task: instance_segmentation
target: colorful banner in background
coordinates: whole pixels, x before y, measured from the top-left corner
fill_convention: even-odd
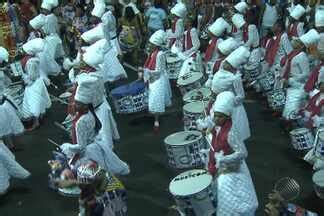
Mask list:
[[[14,37],[13,38],[14,33],[13,30],[9,16],[7,4],[1,4],[0,7],[0,46],[2,46],[6,48],[9,52],[11,58],[12,57],[16,56],[17,51],[16,47],[16,43]]]

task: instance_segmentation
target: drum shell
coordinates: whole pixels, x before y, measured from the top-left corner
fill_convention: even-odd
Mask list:
[[[184,125],[184,129],[185,131],[190,130],[197,130],[197,125],[196,121],[205,117],[204,109],[208,108],[207,107],[207,103],[200,105],[203,107],[197,107],[198,109],[194,111],[195,110],[188,110],[187,107],[192,105],[193,106],[200,102],[191,102],[193,103],[189,103],[183,106],[183,110],[184,120],[183,118]]]
[[[132,86],[141,84],[142,86],[135,91],[135,93],[127,92],[123,94],[122,95],[122,96],[119,95],[117,96],[112,93],[118,88],[112,90],[111,95],[116,112],[122,114],[127,114],[134,113],[146,110],[148,107],[148,93],[146,89],[143,84],[139,83],[141,81],[136,81],[126,85],[118,87],[119,88],[127,86]]]
[[[167,72],[169,79],[178,79],[179,74],[182,66],[183,61],[180,58],[171,56],[171,53],[167,53],[166,59],[167,67]]]
[[[274,90],[268,93],[267,96],[269,106],[274,110],[279,111],[283,109],[286,101],[285,92],[283,89],[276,89],[278,90]]]
[[[299,128],[291,131],[290,132],[291,141],[294,148],[294,149],[299,151],[311,149],[313,147],[314,143],[314,137],[312,133],[309,129],[305,128]]]
[[[168,158],[168,162],[169,166],[175,169],[198,168],[203,166],[204,164],[200,154],[200,150],[206,148],[207,144],[201,133],[197,131],[193,131],[193,133],[187,132],[183,131],[185,132],[180,132],[172,134],[165,139],[164,141]],[[185,134],[186,132],[189,136],[190,135],[195,133],[200,135],[199,136],[196,140],[189,141],[188,140],[186,144],[180,145],[182,144],[179,140],[179,143],[172,143],[168,142],[168,138],[169,140],[171,136],[178,136]]]
[[[258,81],[261,87],[265,92],[270,91],[272,90],[275,82],[274,77],[270,72],[267,72],[266,75],[265,75],[260,78],[258,78]]]
[[[323,157],[324,155],[324,136],[323,132],[320,132],[318,136],[316,147],[315,152],[316,156],[321,157]]]
[[[315,172],[312,177],[313,185],[314,190],[316,194],[319,198],[324,199],[324,170],[320,170],[316,172]]]
[[[201,88],[199,89],[195,89],[188,92],[183,96],[183,99],[184,103],[188,103],[197,101],[201,101],[201,100],[205,101],[206,104],[208,104],[211,96],[212,94],[211,90],[207,88]],[[196,99],[193,97],[198,94],[196,93],[200,91],[203,96],[202,98]]]
[[[202,73],[201,77],[192,82],[185,84],[179,84],[179,81],[180,77],[177,82],[178,85],[182,96],[184,96],[184,95],[192,90],[197,89],[202,87],[205,80],[205,79]],[[197,74],[199,73],[194,73]]]

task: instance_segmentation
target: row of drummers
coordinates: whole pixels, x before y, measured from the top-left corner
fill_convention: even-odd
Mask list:
[[[262,92],[267,98],[270,106],[274,111],[283,111],[283,118],[288,121],[298,121],[297,128],[291,131],[292,142],[295,149],[309,151],[305,158],[308,161],[314,163],[315,172],[313,178],[316,194],[323,199],[323,171],[321,171],[323,151],[323,133],[321,129],[317,131],[315,141],[311,131],[303,126],[312,121],[311,127],[319,127],[321,120],[321,85],[324,72],[322,67],[323,53],[319,50],[317,59],[307,54],[307,49],[317,46],[321,36],[314,28],[290,41],[282,22],[278,21],[272,28],[274,36],[266,41],[263,46],[259,48],[259,38],[252,37],[255,47],[247,46],[244,38],[252,35],[241,30],[241,41],[234,37],[229,37],[227,30],[230,26],[225,19],[220,18],[207,28],[212,38],[206,51],[204,59],[209,77],[206,83],[205,75],[200,71],[198,48],[194,55],[186,56],[173,46],[167,57],[168,71],[170,79],[176,79],[185,103],[183,107],[184,117],[184,129],[193,131],[178,132],[167,137],[165,141],[170,166],[179,169],[189,169],[203,166],[207,160],[208,172],[201,170],[192,170],[185,172],[174,178],[170,184],[170,192],[175,196],[178,209],[181,213],[193,211],[197,215],[211,215],[216,200],[218,213],[223,207],[220,202],[223,193],[222,188],[226,186],[226,182],[222,181],[223,173],[215,178],[217,187],[213,186],[211,176],[215,174],[213,165],[209,165],[215,156],[216,164],[220,161],[224,153],[229,155],[236,153],[232,146],[214,146],[217,140],[223,145],[222,141],[227,140],[229,145],[235,141],[242,142],[250,136],[248,121],[242,103],[244,96],[244,91],[241,76],[258,92]],[[222,101],[222,96],[225,91],[230,91],[235,94],[232,105],[233,111],[225,116],[231,116],[231,125],[226,127],[226,123],[219,128],[207,139],[212,142],[205,142],[202,133],[196,130],[206,129],[218,123],[224,116],[218,112],[217,101]],[[237,15],[232,18],[233,23],[240,31],[245,24],[243,16]],[[323,27],[324,15],[319,12],[316,16],[316,27]],[[237,139],[226,140],[226,129],[230,131],[236,131],[235,135]],[[205,160],[201,153],[204,148],[209,149],[209,159]],[[184,33],[185,44],[196,36]],[[194,197],[200,195],[204,197],[200,203]],[[311,92],[310,99],[306,104],[307,93]],[[186,52],[186,46],[183,46],[181,52]],[[234,175],[229,167],[229,176]],[[249,196],[253,198],[251,186]],[[217,188],[216,192],[211,192],[213,187]],[[240,190],[239,185],[237,188],[228,191]],[[230,194],[231,198],[235,199],[235,194]],[[236,203],[230,206],[235,210]],[[227,106],[223,104],[223,108]]]

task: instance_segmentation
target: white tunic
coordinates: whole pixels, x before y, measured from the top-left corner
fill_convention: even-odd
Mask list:
[[[148,108],[149,112],[154,113],[164,113],[167,106],[171,106],[171,103],[172,93],[166,69],[166,57],[163,51],[159,51],[156,58],[156,66],[154,71],[148,71],[150,70],[144,68],[144,79],[145,81],[149,80],[149,77],[154,76],[160,77],[158,79],[153,82],[149,82],[148,97],[149,101],[148,104]]]
[[[180,18],[178,18],[178,19],[175,26],[175,32],[172,32],[172,29],[168,29],[167,32],[167,37],[169,40],[174,39],[175,39],[175,46],[181,49],[183,40],[183,35],[185,27],[184,26],[184,20]],[[168,45],[171,46],[171,44]]]
[[[217,169],[221,170],[230,164],[237,163],[239,164],[239,170],[231,172],[222,174],[215,178],[215,185],[217,205],[217,215],[228,216],[254,216],[255,212],[258,207],[258,202],[253,182],[248,168],[246,164],[245,159],[247,156],[247,151],[242,141],[240,140],[235,132],[234,133],[235,129],[231,129],[229,133],[227,140],[234,153],[216,158]]]
[[[238,71],[235,75],[234,73],[221,69],[213,76],[212,87],[212,91],[218,94],[224,91],[232,91],[236,97],[235,100],[235,107],[232,115],[233,127],[238,133],[238,137],[243,141],[249,138],[251,135],[248,118],[245,109],[243,105],[243,101],[245,97],[245,95],[241,77],[241,75]]]
[[[270,4],[266,3],[262,21],[262,26],[270,28],[274,25],[278,18],[279,17],[278,14],[276,6],[271,6]]]
[[[22,108],[23,118],[38,117],[46,112],[46,108],[47,109],[51,107],[51,101],[46,87],[42,78],[40,78],[38,61],[37,58],[32,58],[27,61],[26,66],[26,72],[23,77],[24,81],[26,85],[24,93]]]
[[[0,106],[0,120],[1,118],[0,125],[0,137],[2,137],[8,135],[18,135],[23,133],[24,131],[24,127],[19,119],[17,110],[13,107],[11,103],[10,104],[7,100],[2,104]]]
[[[7,147],[1,141],[0,146],[0,195],[5,193],[9,187],[10,183],[10,178],[12,177],[16,178],[25,179],[30,176],[30,173],[26,170],[18,163],[15,161],[15,157]]]

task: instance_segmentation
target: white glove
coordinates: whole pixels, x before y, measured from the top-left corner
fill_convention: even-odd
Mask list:
[[[214,156],[215,158],[216,164],[216,168],[219,168],[221,165],[221,163],[224,157],[224,152],[222,150],[219,152],[215,152]]]
[[[130,173],[130,169],[128,164],[127,163],[123,164],[125,165],[125,169],[123,169],[123,172],[122,170],[120,174],[123,175],[128,175]]]
[[[316,159],[318,160],[315,160],[315,162],[313,166],[313,170],[317,171],[323,169],[324,169],[324,161],[320,159]]]
[[[324,125],[324,118],[322,117],[318,117],[320,116],[316,115],[312,118],[314,123],[315,127],[321,127],[319,126]]]
[[[311,114],[310,112],[305,110],[304,113],[305,118],[308,118],[306,119],[310,118]]]
[[[182,53],[183,52],[178,52],[177,55],[180,59],[184,61],[185,60],[187,59],[187,56]]]
[[[242,102],[242,98],[238,96],[237,95],[234,99],[234,105],[237,106],[241,104]]]
[[[75,154],[80,152],[81,150],[81,146],[77,144],[76,144],[65,143],[60,146],[60,147],[63,153],[67,155],[68,158],[70,158]]]

